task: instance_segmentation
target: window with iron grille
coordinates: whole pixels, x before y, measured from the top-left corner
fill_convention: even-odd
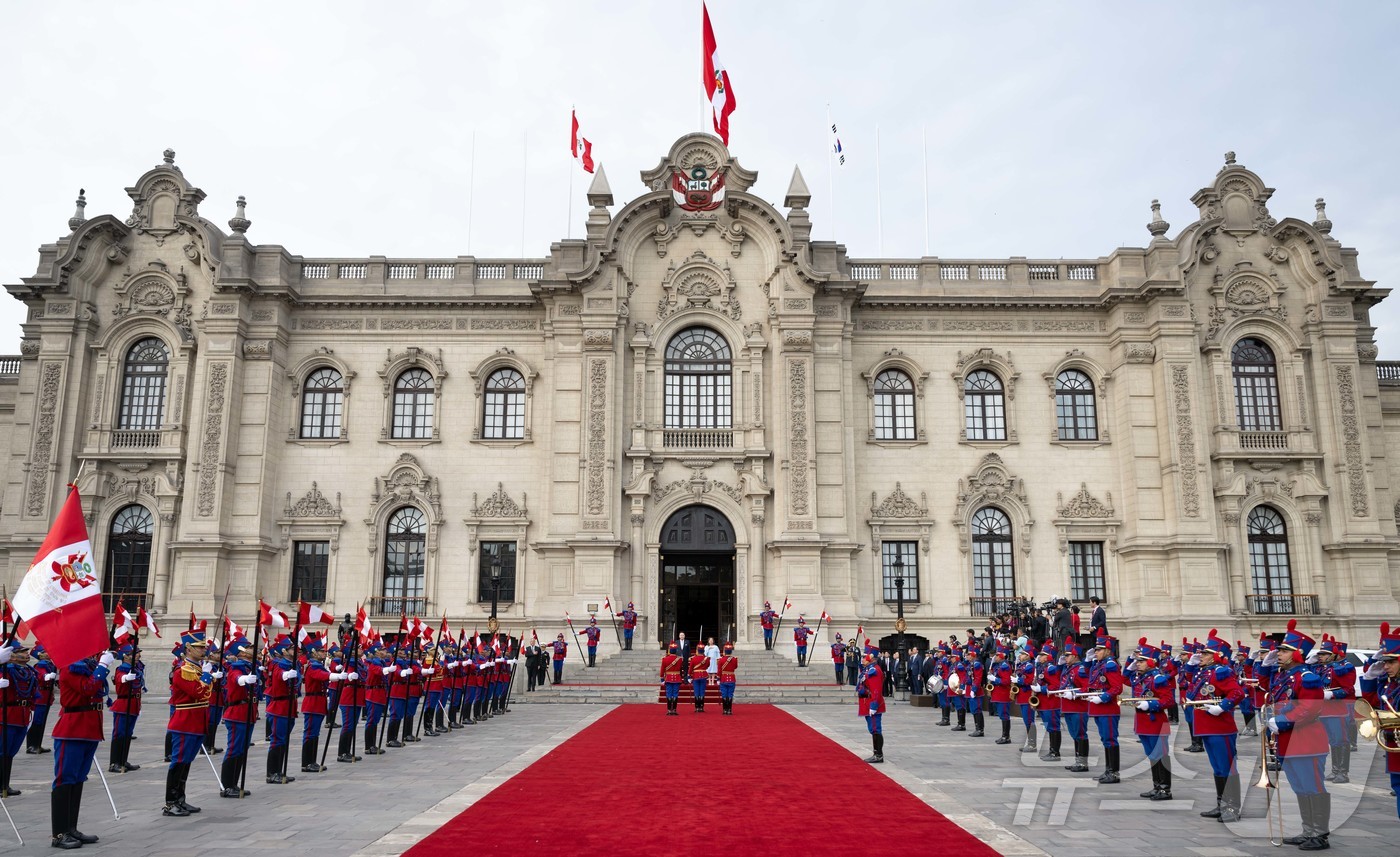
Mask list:
[[[400,375],[396,381],[394,395],[392,437],[398,439],[430,439],[433,435],[434,378],[423,368],[411,368]]]
[[[1102,542],[1069,542],[1069,549],[1071,585],[1071,598],[1075,601],[1085,601],[1097,595],[1101,600],[1106,600],[1104,572],[1104,555]]]
[[[684,330],[676,335],[667,346],[665,360],[665,428],[723,429],[732,428],[731,351],[726,341],[715,331],[700,326]]]
[[[410,598],[422,596],[424,591],[426,523],[422,511],[414,507],[404,507],[395,511],[389,518],[386,537],[382,595],[386,598]]]
[[[974,597],[998,600],[1013,598],[1015,593],[1014,578],[1014,563],[1012,549],[1012,529],[1008,518],[1001,510],[994,507],[985,507],[976,513],[971,522],[973,547],[974,579]]]
[[[123,383],[117,429],[125,430],[158,430],[161,426],[169,361],[169,351],[164,342],[157,337],[148,337],[137,342],[128,351],[123,369]]]
[[[500,561],[500,580],[497,598],[499,603],[508,604],[515,600],[517,542],[513,541],[490,541],[480,543],[480,556],[478,601],[489,603],[492,599],[493,590],[492,579],[492,568],[494,563]]]
[[[1247,517],[1247,533],[1254,595],[1265,597],[1259,600],[1267,602],[1269,596],[1292,596],[1292,586],[1286,525],[1281,515],[1273,508],[1261,505],[1254,508]],[[1262,612],[1293,612],[1282,610],[1267,610]]]
[[[318,603],[326,600],[329,546],[329,541],[294,541],[292,583],[289,600],[305,600]]]
[[[340,438],[341,433],[341,423],[343,408],[343,378],[337,370],[323,366],[311,373],[304,384],[302,401],[300,438],[312,439]]]
[[[883,597],[886,602],[896,602],[898,598],[898,589],[895,580],[904,579],[903,598],[906,603],[919,602],[918,566],[916,541],[883,541],[881,551],[882,565]]]
[[[1093,383],[1083,372],[1076,370],[1065,370],[1057,376],[1055,397],[1058,434],[1059,440],[1097,440],[1096,406]]]
[[[1243,338],[1232,348],[1232,362],[1239,428],[1243,431],[1281,431],[1282,425],[1275,358],[1270,348],[1257,338]]]
[[[525,399],[525,384],[523,376],[515,368],[502,368],[492,373],[486,383],[482,437],[488,439],[520,439],[524,437]]]
[[[150,511],[142,505],[133,504],[121,508],[112,519],[109,531],[106,567],[104,573],[103,591],[107,612],[112,612],[116,601],[123,595],[144,595],[148,590],[153,537],[153,517]]]
[[[1006,440],[1006,427],[1004,393],[1001,380],[992,372],[985,370],[975,370],[968,375],[964,383],[965,439],[971,441]]]
[[[902,371],[890,369],[878,373],[874,383],[875,437],[879,440],[916,440],[915,409],[915,389],[910,377]]]

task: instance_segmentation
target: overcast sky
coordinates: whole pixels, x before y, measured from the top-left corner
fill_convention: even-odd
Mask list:
[[[676,138],[701,126],[699,0],[475,3],[143,3],[3,3],[0,17],[0,161],[6,200],[0,207],[0,281],[13,284],[35,272],[38,246],[64,235],[79,186],[87,189],[88,216],[131,212],[124,190],[173,147],[186,177],[209,195],[200,212],[223,226],[239,193],[249,197],[250,239],[314,256],[543,256],[553,240],[582,234],[587,176],[576,172],[569,211],[568,113],[573,104],[620,205],[644,191],[637,173],[654,166]],[[1149,200],[1160,197],[1173,237],[1195,217],[1190,195],[1211,181],[1229,150],[1273,188],[1272,215],[1313,220],[1313,199],[1325,196],[1336,239],[1359,250],[1361,273],[1386,288],[1400,259],[1397,85],[1400,3],[1266,2],[751,2],[710,0],[711,17],[739,106],[731,122],[731,151],[761,177],[753,192],[780,203],[795,163],[808,178],[816,238],[840,240],[857,256],[921,256],[925,253],[924,158],[926,153],[933,256],[1091,258],[1148,242]],[[1382,358],[1400,358],[1399,294],[1375,313]],[[0,296],[0,353],[17,353],[23,306]],[[835,175],[835,218],[829,188],[827,105],[847,150],[848,166]],[[877,226],[875,140],[879,127],[883,239]]]

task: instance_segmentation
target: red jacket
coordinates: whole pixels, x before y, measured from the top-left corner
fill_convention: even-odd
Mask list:
[[[1089,666],[1082,662],[1062,667],[1061,674],[1060,689],[1066,691],[1071,690],[1081,692],[1088,690],[1089,672]],[[1088,704],[1086,700],[1077,698],[1071,694],[1066,694],[1061,697],[1061,714],[1085,715],[1088,710]]]
[[[43,682],[43,671],[34,669],[33,665],[4,664],[0,666],[0,676],[9,680],[9,687],[0,688],[0,700],[4,700],[4,705],[0,705],[0,725],[20,726],[29,727],[31,718],[31,707],[40,695],[40,686]]]
[[[721,683],[736,683],[736,673],[738,666],[738,658],[732,655],[724,655],[719,659],[718,670],[719,670],[718,679]]]
[[[239,679],[247,675],[258,675],[247,661],[231,662],[227,665],[224,679],[225,697],[224,722],[249,723],[258,721],[257,682],[246,686],[239,683]]]
[[[1089,697],[1088,714],[1092,716],[1104,716],[1119,717],[1121,711],[1117,697],[1121,694],[1124,684],[1124,680],[1121,669],[1115,660],[1099,661],[1090,666],[1087,690],[1107,694],[1110,698],[1108,703],[1099,702],[1097,697]]]
[[[212,681],[199,665],[187,662],[172,674],[170,682],[170,703],[173,709],[166,730],[179,733],[203,735],[207,729],[210,701],[212,694]]]
[[[285,662],[276,659],[268,661],[266,679],[266,691],[267,701],[266,712],[268,716],[295,717],[297,712],[296,695],[296,679],[283,679],[283,672],[291,670],[292,666],[284,666]]]
[[[1272,700],[1276,707],[1276,719],[1279,725],[1278,752],[1280,758],[1287,758],[1328,754],[1330,747],[1325,728],[1318,718],[1322,712],[1324,686],[1321,678],[1302,665],[1296,665],[1278,677],[1271,691]]]
[[[308,660],[304,668],[302,679],[304,697],[301,706],[302,713],[326,715],[328,708],[328,693],[330,673],[323,664]]]
[[[682,660],[679,655],[667,653],[662,659],[659,673],[665,683],[679,683],[681,680],[681,672]]]
[[[709,659],[705,656],[701,654],[695,654],[690,657],[689,662],[689,671],[691,680],[706,680],[708,677],[707,670],[709,663]]]
[[[104,741],[103,722],[103,700],[107,691],[107,669],[100,665],[89,672],[85,663],[75,672],[72,667],[60,668],[59,691],[61,704],[61,713],[53,731],[53,737],[62,739],[96,741]]]
[[[872,661],[869,665],[864,667],[859,680],[858,701],[858,716],[867,716],[884,712],[886,707],[883,691],[884,681],[884,675],[878,663]]]
[[[141,708],[142,692],[142,673],[127,664],[120,664],[112,677],[115,699],[111,707],[112,714],[139,715]]]
[[[1132,696],[1149,698],[1149,711],[1135,710],[1134,733],[1140,735],[1153,735],[1166,736],[1170,732],[1170,721],[1167,711],[1174,703],[1174,682],[1171,677],[1158,670],[1149,670],[1148,672],[1135,675],[1132,680]]]
[[[991,665],[991,673],[988,680],[993,686],[990,696],[991,703],[1010,703],[1010,685],[1012,677],[1012,669],[1009,663],[1002,661]]]
[[[1203,668],[1210,672],[1204,684],[1214,687],[1214,691],[1205,691],[1202,685],[1203,698],[1215,698],[1221,700],[1220,704],[1225,713],[1214,715],[1207,710],[1208,706],[1195,706],[1195,712],[1193,716],[1193,729],[1196,735],[1202,736],[1238,734],[1234,711],[1246,697],[1246,692],[1238,681],[1232,668],[1226,665],[1217,665]]]
[[[1057,664],[1048,662],[1043,664],[1037,663],[1036,670],[1035,683],[1045,688],[1037,693],[1039,700],[1038,710],[1043,712],[1048,711],[1060,711],[1063,702],[1059,696],[1050,694],[1049,691],[1058,690],[1060,686],[1060,676],[1063,669]]]

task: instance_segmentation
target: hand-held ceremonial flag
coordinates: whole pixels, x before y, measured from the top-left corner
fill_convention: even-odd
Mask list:
[[[114,607],[110,637],[114,648],[125,640],[136,634],[136,623],[119,598]]]
[[[583,650],[571,619],[570,615],[567,610],[565,613],[566,621],[575,640],[576,646],[576,650],[579,652],[581,660],[587,665],[587,659],[583,652]]]
[[[304,601],[299,601],[298,616],[297,621],[299,625],[306,625],[318,623],[329,626],[334,624],[335,620],[333,616],[327,613],[317,606]]]
[[[821,627],[824,622],[829,622],[831,618],[824,609],[821,614],[817,625],[812,635],[814,650],[818,640]],[[804,660],[803,667],[810,666],[812,659],[809,657]]]
[[[107,649],[108,638],[99,580],[91,560],[92,551],[76,486],[71,485],[68,496],[13,599],[14,609],[59,666],[63,667]]]
[[[136,622],[137,626],[145,628],[157,638],[161,637],[159,628],[151,616],[144,610],[144,606],[139,606],[137,618]]]
[[[615,614],[610,603],[610,596],[605,596],[605,602],[604,607],[608,610],[620,648],[624,645],[622,639],[617,623]]]
[[[595,172],[595,164],[592,154],[592,146],[591,141],[580,134],[580,126],[575,112],[571,110],[571,150],[573,158],[579,161],[583,169],[590,174]]]
[[[729,141],[729,117],[736,107],[736,103],[729,76],[718,54],[717,45],[706,6],[702,2],[703,31],[702,52],[703,84],[712,109],[714,127],[716,132],[727,147]]]
[[[783,618],[787,609],[791,606],[786,595],[784,595],[783,604],[774,628],[774,637],[775,645],[778,638],[778,634],[781,628]]]
[[[259,600],[259,617],[258,624],[278,628],[286,629],[291,627],[291,623],[285,613],[274,609],[260,599]]]

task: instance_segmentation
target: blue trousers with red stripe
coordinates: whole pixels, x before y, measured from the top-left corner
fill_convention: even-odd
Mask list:
[[[250,724],[241,722],[225,720],[227,736],[226,758],[233,758],[243,756],[247,754],[249,744]]]
[[[411,722],[415,719],[421,697],[408,697],[406,705],[406,713],[407,719]]]
[[[1346,727],[1345,718],[1326,716],[1320,718],[1328,738],[1329,746],[1334,748],[1348,743],[1348,737],[1346,733]]]
[[[349,704],[340,705],[340,712],[341,724],[344,729],[352,731],[357,728],[361,709],[357,706]]]
[[[365,710],[366,718],[366,725],[372,728],[377,726],[384,714],[385,708],[384,703],[367,701]]]
[[[665,682],[664,685],[666,698],[669,702],[678,700],[680,689],[680,682]]]
[[[0,728],[0,756],[9,757],[14,757],[24,744],[28,726],[21,724],[15,724]]]
[[[290,727],[290,719],[284,716],[268,714],[267,718],[270,728],[269,738],[270,742],[270,748],[277,748],[285,746],[288,742]]]
[[[1325,772],[1326,754],[1319,755],[1291,756],[1281,758],[1282,768],[1291,789],[1298,795],[1312,795],[1326,793],[1325,780],[1324,776]]]
[[[1011,709],[1011,704],[1006,702],[992,702],[993,712],[1000,720],[1007,721],[1010,719]]]
[[[1223,735],[1204,735],[1200,736],[1214,776],[1223,777],[1236,776],[1237,734],[1225,734]]]
[[[882,713],[875,713],[866,716],[868,730],[870,734],[882,734]]]
[[[1397,808],[1397,817],[1400,817],[1400,773],[1389,773],[1392,790],[1397,796],[1396,804]]]
[[[1070,734],[1071,740],[1077,741],[1087,739],[1087,715],[1080,713],[1062,713],[1065,725],[1065,730]]]
[[[703,701],[707,690],[708,681],[704,679],[691,681],[693,698],[697,701]]]
[[[93,740],[54,738],[54,766],[55,774],[53,786],[76,784],[85,782],[93,761],[99,741]]]
[[[390,698],[389,703],[388,716],[391,723],[399,721],[403,719],[408,700],[401,698]]]
[[[303,740],[306,741],[318,740],[324,719],[325,715],[317,713],[305,713],[303,716]]]
[[[1119,714],[1111,715],[1092,715],[1093,719],[1103,746],[1108,747],[1117,747],[1119,743]]]
[[[1029,730],[1035,722],[1035,715],[1034,711],[1029,704],[1019,704],[1020,711],[1024,726]]]
[[[719,682],[719,689],[721,698],[725,700],[733,700],[736,682]]]
[[[1047,732],[1061,732],[1060,715],[1059,709],[1051,710],[1047,710],[1041,709],[1039,712],[1040,718]]]
[[[203,743],[203,733],[197,734],[171,731],[169,734],[171,738],[171,761],[170,765],[172,769],[179,765],[192,763],[194,758],[198,756]]]
[[[112,734],[114,738],[124,738],[133,736],[138,715],[122,714],[118,713],[113,715],[114,722]]]
[[[1149,762],[1156,762],[1161,760],[1167,755],[1169,748],[1169,743],[1165,736],[1157,734],[1139,734],[1138,738],[1144,749],[1145,754]]]

